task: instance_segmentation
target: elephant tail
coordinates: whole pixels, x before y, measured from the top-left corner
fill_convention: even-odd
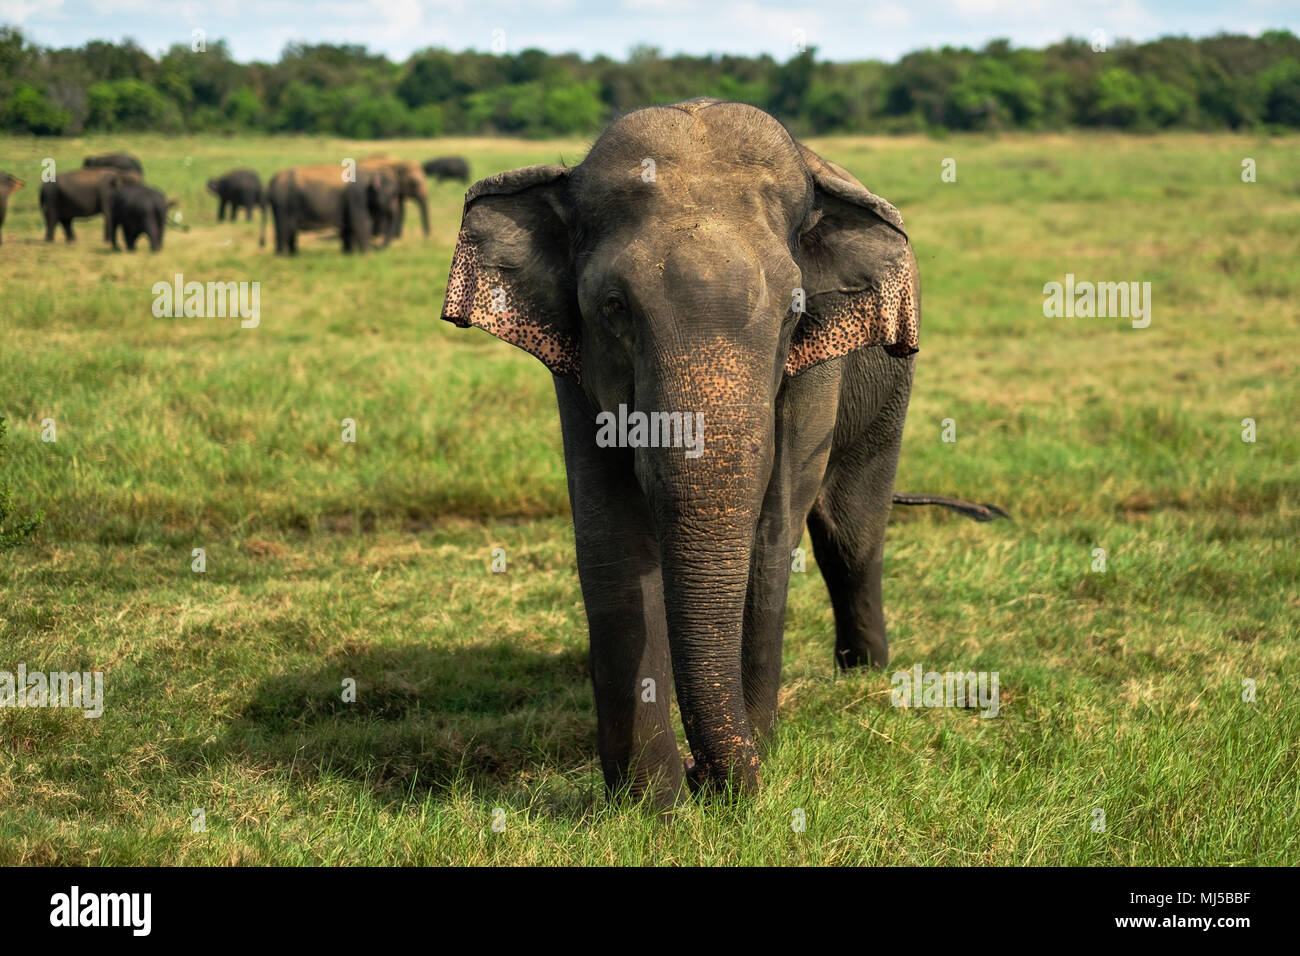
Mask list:
[[[1011,518],[1002,508],[992,504],[967,502],[963,500],[939,495],[894,493],[892,503],[911,506],[932,505],[945,507],[978,522],[986,522],[1002,518]]]
[[[267,205],[264,196],[259,203],[261,210],[261,223],[259,239],[259,247],[264,248],[266,244]]]

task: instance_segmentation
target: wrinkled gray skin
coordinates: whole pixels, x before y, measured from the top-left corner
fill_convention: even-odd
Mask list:
[[[425,162],[422,167],[426,177],[432,178],[439,182],[450,179],[468,183],[470,174],[468,162],[462,157],[456,156],[434,158]]]
[[[0,170],[0,241],[2,241],[2,228],[6,215],[9,198],[16,190],[23,187],[24,182],[11,174]]]
[[[142,164],[138,158],[126,153],[114,153],[95,156],[86,156],[83,162],[83,168],[113,168],[125,171],[132,171],[143,177]]]
[[[400,201],[399,187],[394,178],[385,171],[360,169],[356,182],[348,184],[344,191],[341,234],[344,252],[365,253],[370,247],[372,236],[381,237],[385,248],[392,239],[399,215]]]
[[[118,251],[117,233],[121,230],[128,251],[135,251],[136,242],[142,234],[148,238],[151,252],[161,251],[169,203],[161,191],[143,184],[129,184],[117,189],[112,200],[110,226],[113,248]]]
[[[250,169],[237,169],[217,178],[209,180],[206,189],[219,198],[218,222],[224,221],[228,208],[232,222],[237,218],[237,212],[242,208],[246,210],[246,220],[251,220],[254,209],[262,207],[263,197],[262,183],[256,172]]]
[[[46,226],[45,242],[53,241],[56,227],[61,225],[67,242],[75,241],[72,220],[104,214],[104,241],[112,241],[113,235],[110,212],[114,193],[123,186],[140,183],[140,177],[134,172],[123,171],[110,167],[91,167],[58,174],[55,181],[41,184],[40,203]]]
[[[788,577],[805,521],[834,607],[838,667],[883,666],[889,657],[881,593],[883,544],[915,362],[906,348],[861,347],[786,374],[792,340],[835,318],[836,308],[889,269],[904,268],[919,309],[915,260],[896,211],[841,169],[801,147],[769,114],[741,104],[694,101],[633,112],[612,123],[578,167],[537,167],[500,174],[473,187],[467,197],[461,243],[507,295],[496,315],[485,309],[472,320],[542,357],[555,374],[582,591],[587,613],[601,761],[608,787],[670,804],[681,796],[684,776],[694,789],[752,791],[759,783],[759,754],[776,721]],[[680,448],[598,448],[596,415],[624,404],[642,412],[685,410],[704,414],[706,452],[692,460]],[[674,685],[694,763],[684,768],[669,719],[669,681]],[[470,325],[454,265],[443,318]],[[807,313],[790,308],[796,287],[806,290]],[[647,157],[657,163],[654,183],[643,179]]]

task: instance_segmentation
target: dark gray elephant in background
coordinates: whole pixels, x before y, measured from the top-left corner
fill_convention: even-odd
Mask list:
[[[265,189],[260,244],[265,246],[266,206],[270,207],[275,222],[275,250],[277,254],[297,254],[299,232],[310,230],[337,229],[342,234],[345,228],[345,195],[362,196],[368,203],[370,196],[366,191],[353,188],[359,184],[371,184],[376,172],[359,167],[351,172],[352,178],[344,178],[349,173],[343,166],[326,164],[290,167],[274,174]],[[371,215],[372,236],[376,227],[385,246],[390,241],[395,227],[396,213],[392,212],[388,217]],[[350,226],[344,240],[345,252],[360,241],[354,234],[355,226]],[[370,194],[381,190],[367,186]],[[355,215],[349,222],[357,222]]]
[[[138,158],[126,153],[112,153],[95,156],[86,156],[83,162],[83,168],[112,168],[127,171],[131,171],[143,176],[143,170],[141,162]]]
[[[261,180],[257,173],[250,169],[237,169],[207,181],[206,189],[219,198],[218,222],[224,221],[228,207],[231,221],[236,220],[238,211],[242,208],[246,210],[246,220],[251,220],[255,208],[261,208],[263,201],[263,189]]]
[[[23,181],[9,173],[0,170],[0,242],[2,242],[2,230],[6,215],[8,200],[13,193],[24,185]]]
[[[62,225],[67,243],[75,240],[72,220],[104,214],[104,241],[112,241],[111,212],[113,195],[120,187],[141,182],[140,176],[133,171],[124,171],[111,167],[90,167],[57,174],[55,181],[43,183],[40,195],[40,203],[46,226],[45,242],[53,242],[56,226]]]
[[[393,177],[397,184],[400,196],[397,217],[392,235],[400,238],[403,230],[405,203],[406,199],[412,199],[416,202],[420,212],[423,235],[427,238],[430,232],[428,213],[428,189],[420,166],[413,161],[402,160],[385,156],[375,156],[360,160],[357,171],[372,170],[383,170]]]
[[[397,181],[384,169],[359,169],[356,181],[344,187],[341,234],[344,253],[355,251],[362,254],[368,250],[373,236],[381,237],[383,247],[387,247],[394,235],[400,201]]]
[[[462,157],[454,156],[436,158],[426,161],[422,167],[425,176],[434,179],[439,182],[450,179],[468,183],[470,175],[468,162]]]
[[[497,174],[470,187],[442,316],[461,327],[478,326],[534,354],[554,373],[590,646],[600,756],[607,786],[668,804],[681,797],[684,776],[694,789],[751,791],[759,784],[760,748],[776,723],[790,559],[806,521],[834,608],[838,667],[882,666],[889,660],[882,599],[883,546],[918,343],[921,298],[916,260],[897,210],[846,172],[795,142],[781,124],[761,110],[740,104],[700,100],[632,112],[610,124],[578,167],[536,166]],[[673,682],[694,762],[682,765],[670,720],[669,683]],[[631,425],[612,448],[611,417],[659,414],[638,435]],[[685,432],[691,418],[703,427],[695,448]]]
[[[161,191],[142,183],[132,183],[121,187],[113,194],[108,228],[111,232],[113,248],[118,249],[117,234],[119,229],[123,234],[128,251],[134,251],[139,235],[146,235],[152,252],[158,252],[162,248],[168,208],[176,203],[169,202]]]
[[[333,165],[293,166],[276,172],[269,181],[265,191],[259,244],[264,246],[268,206],[273,214],[275,230],[275,250],[277,254],[296,254],[299,231],[342,227],[344,190],[348,184],[341,166]]]

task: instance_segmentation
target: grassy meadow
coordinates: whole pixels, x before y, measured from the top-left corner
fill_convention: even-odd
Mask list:
[[[47,524],[29,543],[0,555],[0,670],[103,670],[106,712],[0,708],[0,864],[1295,864],[1300,861],[1300,548],[1300,373],[1300,137],[1067,135],[990,138],[837,138],[810,142],[901,208],[921,265],[925,302],[921,349],[897,487],[998,502],[1016,519],[986,526],[934,511],[895,513],[886,550],[886,607],[895,669],[998,671],[1001,712],[891,707],[889,673],[835,673],[831,608],[813,558],[791,584],[779,735],[756,799],[734,806],[686,805],[664,822],[642,808],[606,804],[598,763],[582,611],[551,378],[538,361],[481,333],[438,322],[464,187],[430,183],[432,235],[423,241],[411,206],[405,236],[385,252],[344,258],[335,239],[305,238],[292,260],[257,247],[258,222],[219,223],[203,182],[237,165],[260,171],[384,150],[412,159],[463,152],[477,177],[525,163],[581,160],[585,143],[481,140],[360,144],[324,139],[150,137],[59,141],[0,139],[0,167],[28,181],[12,199],[0,249],[0,414],[9,419],[9,455],[0,468],[20,514],[43,508]],[[169,230],[163,252],[111,253],[95,220],[79,221],[77,243],[44,243],[37,201],[42,157],[71,169],[85,154],[120,148],[142,157],[148,180],[179,200],[189,231]],[[261,320],[153,317],[151,286],[180,272],[189,280],[260,281]],[[1125,318],[1044,318],[1044,282],[1077,280],[1151,282],[1151,327],[1135,330]],[[507,573],[490,573],[496,547],[505,548]],[[342,419],[356,420],[356,443],[341,441]],[[1257,182],[1241,182],[1244,158],[1256,160]],[[191,571],[193,548],[205,549],[206,572]],[[57,441],[42,442],[42,420],[54,419]],[[357,681],[355,704],[340,699],[347,678]],[[955,159],[956,182],[941,180],[944,159]]]

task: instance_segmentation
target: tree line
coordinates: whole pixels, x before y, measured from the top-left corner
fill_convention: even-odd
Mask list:
[[[16,29],[0,27],[0,132],[49,136],[142,131],[329,133],[358,139],[455,134],[499,134],[540,137],[592,134],[613,116],[637,106],[707,95],[763,106],[799,134],[1110,127],[1127,130],[1300,128],[1300,39],[1288,31],[1200,38],[1167,37],[1144,43],[1102,44],[1071,38],[1039,50],[1013,47],[1007,40],[994,40],[979,50],[947,47],[910,53],[894,63],[817,61],[815,48],[792,55],[783,63],[770,56],[664,55],[654,47],[636,47],[624,61],[531,50],[501,54],[425,49],[398,63],[358,45],[288,44],[277,63],[236,63],[224,41],[178,44],[156,58],[131,41],[91,41],[78,48],[48,48],[31,43]]]

